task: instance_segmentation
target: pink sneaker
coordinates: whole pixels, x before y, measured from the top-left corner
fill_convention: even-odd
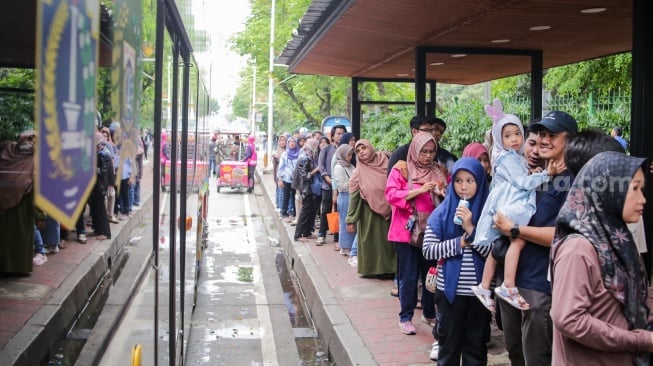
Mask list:
[[[400,329],[403,334],[410,335],[415,335],[416,333],[416,329],[415,327],[410,320],[409,321],[401,322],[399,324]]]

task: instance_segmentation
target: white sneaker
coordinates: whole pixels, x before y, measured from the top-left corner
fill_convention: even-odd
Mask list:
[[[358,262],[357,260],[357,256],[351,256],[348,260],[349,265],[353,267],[357,267]]]
[[[47,258],[45,254],[39,253],[37,253],[33,258],[33,265],[38,266],[42,265],[47,262]]]
[[[325,237],[320,237],[322,236],[318,237],[316,241],[316,245],[318,245],[319,246],[324,244],[325,242]]]
[[[439,351],[439,344],[437,340],[432,344],[432,348],[429,354],[429,358],[434,361],[435,361],[438,359]]]
[[[54,245],[52,246],[45,246],[44,248],[44,252],[47,254],[54,254],[59,252],[59,248],[58,245]]]

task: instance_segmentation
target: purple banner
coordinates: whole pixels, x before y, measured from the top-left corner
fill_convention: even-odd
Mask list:
[[[68,228],[73,228],[84,207],[95,182],[96,160],[96,150],[94,141],[96,110],[96,78],[98,63],[98,49],[100,6],[98,0],[38,0],[36,59],[37,78],[35,111],[38,140],[37,152],[35,156],[35,201],[37,205]]]

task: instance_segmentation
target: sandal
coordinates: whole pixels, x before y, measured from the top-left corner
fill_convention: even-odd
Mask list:
[[[503,284],[499,287],[495,288],[495,294],[505,301],[510,305],[519,310],[528,310],[530,307],[526,301],[520,294],[518,288],[515,287],[511,288],[505,287]]]
[[[471,289],[478,299],[480,300],[484,307],[488,309],[493,315],[496,310],[495,302],[491,295],[491,291],[483,288],[479,285],[477,286],[471,286]]]

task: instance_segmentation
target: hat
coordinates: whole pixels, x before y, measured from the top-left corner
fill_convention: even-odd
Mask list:
[[[578,128],[578,125],[576,120],[566,112],[558,111],[551,111],[544,116],[540,121],[532,124],[535,128],[544,128],[554,133],[559,133],[564,131],[569,132],[577,132]]]

